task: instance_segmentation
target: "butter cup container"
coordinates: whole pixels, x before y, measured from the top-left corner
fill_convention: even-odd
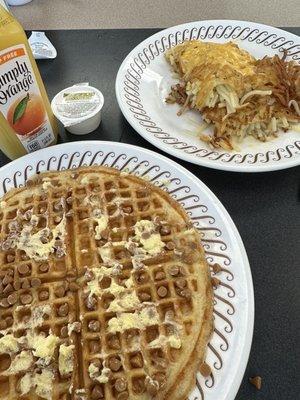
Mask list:
[[[54,97],[51,103],[52,111],[55,116],[64,126],[70,133],[78,135],[85,135],[97,129],[101,122],[101,113],[104,103],[104,98],[102,93],[97,89],[85,83],[72,86],[61,91]]]

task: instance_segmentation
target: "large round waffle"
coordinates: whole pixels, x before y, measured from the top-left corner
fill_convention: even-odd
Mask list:
[[[197,230],[193,227],[183,209],[167,193],[139,178],[111,168],[95,166],[41,174],[28,181],[26,187],[7,192],[1,203],[0,304],[0,399],[98,400],[155,399],[185,399],[195,383],[196,371],[204,359],[206,347],[212,328],[212,293],[209,271]]]

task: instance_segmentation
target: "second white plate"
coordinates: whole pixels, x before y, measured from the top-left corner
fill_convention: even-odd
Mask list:
[[[170,47],[187,40],[196,39],[221,43],[233,41],[257,58],[279,54],[286,50],[288,55],[287,59],[300,62],[300,38],[290,33],[268,26],[250,22],[223,20],[193,22],[173,27],[157,33],[141,43],[126,57],[119,70],[116,81],[116,93],[118,102],[122,112],[127,120],[138,133],[155,146],[169,154],[190,162],[212,168],[241,172],[262,172],[287,168],[300,164],[300,133],[293,131],[279,134],[277,139],[264,143],[252,139],[242,142],[240,152],[227,152],[221,149],[212,149],[193,135],[201,119],[200,114],[194,111],[189,111],[180,117],[176,114],[180,106],[165,103],[165,99],[169,92],[171,85],[178,82],[172,77],[173,73],[164,56],[164,52]]]

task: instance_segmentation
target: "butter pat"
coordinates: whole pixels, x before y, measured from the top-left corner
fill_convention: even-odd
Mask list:
[[[27,373],[21,378],[20,383],[20,388],[21,394],[22,396],[26,394],[31,390],[32,384],[32,379],[30,374],[28,373]]]
[[[140,301],[135,292],[131,293],[126,293],[122,296],[119,298],[115,299],[111,302],[109,308],[107,309],[108,313],[109,311],[114,312],[120,312],[135,308],[141,304]]]
[[[72,372],[73,372],[73,351],[75,346],[73,345],[65,346],[67,345],[62,344],[59,349],[59,371],[61,375],[66,375]]]
[[[119,332],[123,332],[129,329],[138,329],[142,330],[148,326],[154,325],[159,323],[159,316],[155,307],[149,306],[151,307],[146,307],[141,310],[134,313],[123,313],[118,316],[111,319],[108,323],[108,331],[114,333]]]
[[[136,223],[134,227],[135,231],[135,237],[141,244],[146,253],[153,255],[159,254],[163,249],[165,245],[161,238],[160,234],[155,232],[155,227],[153,222],[148,220],[141,220]]]
[[[39,335],[29,334],[28,336],[27,334],[28,346],[33,349],[33,355],[36,357],[42,358],[47,363],[49,363],[54,354],[55,349],[59,339],[57,336],[51,334],[46,337],[43,335]]]
[[[172,335],[168,337],[168,341],[170,345],[170,347],[176,349],[180,349],[182,345],[181,340],[178,336]]]
[[[34,388],[35,386],[35,391],[37,395],[47,400],[51,400],[52,398],[53,382],[54,378],[54,374],[50,371],[46,369],[44,369],[40,375],[36,373],[33,377],[32,382]]]
[[[94,218],[94,219],[97,224],[97,226],[95,228],[95,238],[96,240],[100,240],[101,238],[101,233],[107,228],[108,224],[108,217],[104,215],[102,215],[102,216],[98,218]]]
[[[18,351],[19,347],[17,339],[12,335],[10,334],[8,334],[0,338],[0,354],[3,353],[8,353],[10,354],[15,353]]]
[[[28,370],[31,366],[33,362],[33,357],[30,351],[26,351],[24,350],[13,359],[9,368],[2,374],[5,375],[10,375],[19,373],[19,372]]]

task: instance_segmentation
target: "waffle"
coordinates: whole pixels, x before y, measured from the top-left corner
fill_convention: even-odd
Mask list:
[[[204,360],[206,347],[212,328],[212,292],[209,272],[198,233],[179,204],[162,190],[137,177],[109,168],[95,166],[57,172],[49,172],[38,175],[29,180],[25,187],[12,190],[5,195],[0,204],[1,237],[0,266],[0,399],[97,400],[185,399],[193,387],[198,366]]]

